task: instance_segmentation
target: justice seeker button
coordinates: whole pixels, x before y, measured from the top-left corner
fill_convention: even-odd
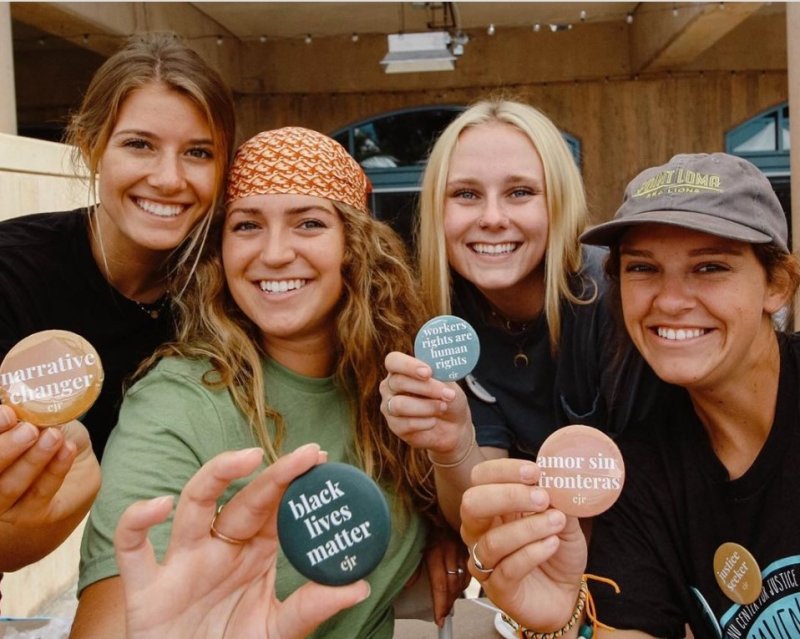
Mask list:
[[[375,482],[361,470],[343,463],[329,462],[314,467],[293,481],[282,498],[278,513],[278,536],[284,554],[297,571],[310,580],[327,585],[342,585],[354,582],[366,576],[380,563],[390,540],[391,518],[386,500]]]
[[[480,353],[480,346],[477,334],[473,327],[463,319],[449,315],[443,315],[431,319],[423,325],[417,334],[414,347],[415,357],[427,363],[431,368],[435,379],[443,381],[454,381],[464,378],[473,370],[478,361]]]
[[[601,513],[611,507],[620,494],[624,481],[624,464],[618,447],[607,435],[595,428],[582,425],[572,425],[558,429],[547,438],[540,448],[536,462],[541,470],[539,485],[547,490],[552,506],[568,515],[579,517],[590,517]]]
[[[713,561],[715,577],[719,586],[727,597],[736,603],[746,605],[753,603],[758,599],[762,589],[762,579],[760,569],[755,559],[749,551],[739,544],[728,542],[719,546],[715,553]]]
[[[40,427],[45,427],[63,424],[79,417],[87,411],[98,397],[103,383],[104,375],[99,355],[89,342],[79,335],[63,330],[46,330],[31,335],[18,342],[7,354],[0,365],[0,399],[14,410],[18,418]]]

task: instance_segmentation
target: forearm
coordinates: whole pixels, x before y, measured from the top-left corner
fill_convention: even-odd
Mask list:
[[[75,618],[69,639],[94,639],[102,637],[104,639],[126,639],[126,618],[124,592],[121,578],[117,576],[102,580],[87,587],[81,594]]]
[[[57,548],[73,531],[82,520],[88,511],[88,507],[63,520],[32,529],[14,526],[4,522],[0,522],[0,572],[12,572],[20,569],[41,559]]]

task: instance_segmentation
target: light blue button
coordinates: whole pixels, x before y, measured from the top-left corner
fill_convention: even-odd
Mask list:
[[[480,346],[477,334],[473,327],[463,319],[450,315],[443,315],[434,318],[425,323],[418,332],[415,341],[415,356],[429,365],[432,369],[434,378],[444,381],[453,381],[461,379],[468,375],[477,364],[480,353]]]

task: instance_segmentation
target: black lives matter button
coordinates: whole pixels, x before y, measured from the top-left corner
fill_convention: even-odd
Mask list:
[[[285,556],[302,575],[315,582],[330,585],[344,585],[365,577],[379,564],[390,541],[391,519],[386,500],[375,482],[359,469],[343,463],[329,462],[315,467],[293,481],[283,495],[278,514],[278,536]]]

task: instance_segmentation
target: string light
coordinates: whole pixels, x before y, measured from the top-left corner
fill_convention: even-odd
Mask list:
[[[307,33],[304,39],[305,44],[310,45],[312,42],[312,37],[310,33],[308,35]]]
[[[535,23],[533,26],[533,31],[537,33],[540,32],[541,28],[541,27],[540,23]]]
[[[581,22],[585,22],[587,17],[587,13],[585,10],[581,10],[580,13],[580,20]]]
[[[626,20],[627,24],[631,24],[634,22],[634,18],[633,13],[628,13],[626,17]]]
[[[267,40],[267,36],[262,34],[259,38],[259,42],[263,44],[264,42],[265,44]]]
[[[490,36],[494,36],[496,31],[495,25],[492,23],[490,23],[487,28],[487,34]]]
[[[82,41],[84,45],[88,44],[89,42],[89,34],[83,34]]]
[[[358,34],[354,32],[351,36],[351,41],[355,43],[359,41],[359,36]]]
[[[224,41],[222,36],[220,35],[218,35],[216,39],[216,42],[217,46],[222,46]]]
[[[673,17],[677,17],[679,13],[678,10],[677,5],[673,5],[672,14]]]

